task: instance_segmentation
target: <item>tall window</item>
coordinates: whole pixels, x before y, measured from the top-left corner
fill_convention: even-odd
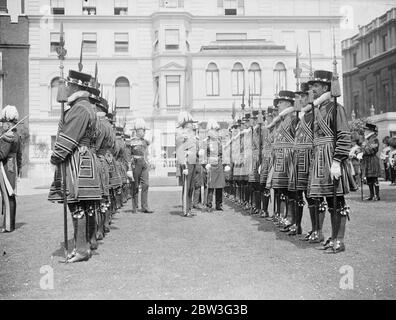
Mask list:
[[[59,45],[60,37],[60,33],[55,32],[51,32],[50,35],[50,52],[52,53],[56,53],[56,50]]]
[[[383,84],[383,95],[384,99],[383,110],[381,111],[386,112],[391,109],[390,102],[390,93],[389,84],[387,83],[385,84]]]
[[[179,107],[180,105],[180,76],[166,76],[166,93],[167,107]]]
[[[370,109],[373,104],[374,106],[374,91],[373,89],[369,89],[368,92],[368,114],[370,114]],[[374,108],[376,107],[375,105]]]
[[[274,74],[275,90],[275,94],[279,93],[279,91],[284,90],[286,90],[286,70],[285,66],[282,62],[278,62],[275,67],[274,70]]]
[[[237,15],[237,0],[223,0],[224,12],[225,15]]]
[[[179,30],[177,29],[166,29],[165,32],[165,47],[167,50],[178,49],[179,49]]]
[[[57,77],[53,79],[50,84],[51,88],[50,87],[51,101],[51,109],[52,111],[56,111],[60,110],[61,106],[62,105],[58,102],[57,101],[57,97],[59,82],[60,78],[58,77]]]
[[[96,53],[97,51],[97,34],[95,33],[83,33],[83,52],[88,53]]]
[[[357,66],[357,54],[356,52],[352,54],[352,66],[355,67]]]
[[[118,77],[115,83],[115,96],[116,100],[117,108],[129,108],[130,106],[130,85],[128,79],[124,77]]]
[[[114,0],[114,15],[127,15],[128,11],[128,0]]]
[[[244,91],[245,84],[244,83],[244,71],[243,67],[241,63],[235,63],[232,70],[232,94],[235,95],[243,95]]]
[[[165,8],[183,8],[184,6],[184,0],[159,0],[159,6]]]
[[[359,96],[357,93],[355,96],[354,94],[353,101],[353,107],[355,114],[356,118],[360,118],[359,100]]]
[[[370,41],[367,45],[367,55],[369,60],[373,55],[374,54],[373,49],[374,48],[373,45],[373,41]]]
[[[218,96],[219,94],[219,71],[216,64],[214,63],[210,63],[207,68],[206,73],[206,94],[209,96]]]
[[[387,51],[388,47],[388,35],[387,33],[383,35],[382,36],[382,50],[383,52]]]
[[[84,15],[96,15],[96,0],[82,0],[82,10]]]
[[[51,9],[51,13],[54,15],[63,15],[65,14],[64,5],[64,0],[51,0],[50,3]]]
[[[258,63],[252,63],[249,70],[249,87],[253,95],[261,95],[261,71],[260,67]]]
[[[114,46],[115,44],[115,52],[120,53],[124,53],[129,51],[129,37],[128,33],[115,33],[114,37],[115,39]]]

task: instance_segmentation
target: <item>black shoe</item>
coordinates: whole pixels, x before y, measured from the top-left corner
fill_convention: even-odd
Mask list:
[[[378,196],[373,196],[375,197],[371,200],[376,201],[380,201],[380,197]]]
[[[333,254],[335,254],[345,251],[345,245],[344,243],[337,240],[333,245],[331,249],[333,250],[329,251],[326,251],[326,253]]]
[[[363,200],[369,201],[373,200],[373,197],[371,196],[366,198]]]
[[[223,211],[223,207],[220,205],[221,206],[216,206],[216,210],[219,211]]]
[[[149,209],[142,209],[142,212],[145,213],[152,213],[155,212]]]
[[[309,241],[310,237],[313,232],[314,231],[309,231],[304,237],[299,239],[299,240],[304,241]]]
[[[293,225],[289,224],[285,226],[278,231],[283,232],[287,232],[291,231],[291,228],[292,226]]]

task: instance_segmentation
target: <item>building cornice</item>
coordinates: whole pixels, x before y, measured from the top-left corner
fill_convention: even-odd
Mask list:
[[[92,56],[84,56],[84,61],[99,61],[97,60],[104,61],[127,61],[152,60],[152,58],[150,57],[144,56],[114,56],[110,57]],[[59,62],[57,56],[31,56],[30,55],[29,60],[36,61],[55,61]],[[66,60],[69,61],[79,61],[80,58],[76,56],[74,57],[67,57],[66,55]]]
[[[30,45],[28,44],[0,44],[0,48],[11,49],[29,49],[30,47]]]
[[[385,58],[390,55],[396,54],[396,47],[393,48],[385,52],[381,53],[377,55],[372,58],[365,60],[359,63],[357,66],[358,69],[363,68],[384,58]]]
[[[311,16],[310,15],[304,16],[277,16],[273,15],[263,16],[224,16],[220,15],[212,16],[194,16],[187,12],[157,12],[148,16],[132,15],[125,16],[103,15],[94,15],[90,16],[82,15],[56,15],[52,16],[54,22],[76,22],[81,23],[88,22],[115,23],[150,23],[162,19],[185,19],[191,22],[212,23],[216,22],[221,23],[230,23],[232,24],[245,22],[250,23],[254,22],[259,23],[300,23],[315,22],[322,23],[326,22],[331,23],[338,23],[343,17],[338,15],[331,16],[327,15]],[[32,23],[40,23],[43,16],[41,15],[29,15],[29,21]]]

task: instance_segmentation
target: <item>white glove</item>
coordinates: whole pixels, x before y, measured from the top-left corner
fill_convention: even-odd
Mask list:
[[[198,156],[201,157],[202,157],[206,154],[205,153],[204,149],[200,149],[198,152]]]
[[[340,163],[336,161],[333,161],[331,167],[330,172],[332,180],[333,179],[339,180],[338,179],[340,178],[341,174],[341,170]]]
[[[261,174],[261,165],[259,165],[258,170],[258,174]]]
[[[188,169],[183,169],[182,173],[185,175],[188,175]]]
[[[229,172],[230,170],[230,166],[226,165],[224,169],[225,172]]]
[[[358,160],[362,160],[363,156],[363,155],[362,151],[361,153],[358,153],[356,157]]]
[[[208,164],[205,166],[206,170],[208,170],[212,167],[210,166],[212,165]]]
[[[127,176],[132,179],[133,179],[133,172],[131,171],[127,171]]]

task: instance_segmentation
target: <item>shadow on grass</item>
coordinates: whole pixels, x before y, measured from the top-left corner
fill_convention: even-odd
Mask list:
[[[22,227],[28,223],[20,222],[20,223],[16,223],[15,226],[15,230],[16,230]]]
[[[320,243],[312,244],[307,241],[300,241],[299,239],[304,237],[305,234],[293,236],[289,236],[286,232],[281,232],[279,227],[275,226],[273,222],[269,221],[268,222],[265,218],[261,218],[258,214],[250,214],[250,210],[246,210],[240,206],[227,199],[226,198],[226,202],[229,207],[237,213],[241,214],[243,216],[248,216],[254,221],[258,231],[275,233],[276,240],[288,241],[298,248],[303,249],[311,249],[322,245]]]
[[[65,258],[65,249],[64,242],[62,242],[61,241],[60,246],[57,250],[52,253],[52,256],[58,257],[62,257]],[[74,240],[72,239],[68,239],[68,253],[72,252],[72,251],[74,247]]]

